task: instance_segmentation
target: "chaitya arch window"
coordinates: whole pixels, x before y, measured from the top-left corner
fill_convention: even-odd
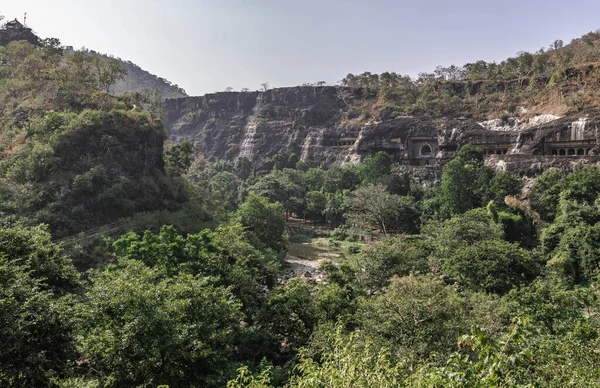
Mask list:
[[[430,155],[432,152],[432,150],[430,146],[429,145],[425,145],[421,147],[421,155]]]

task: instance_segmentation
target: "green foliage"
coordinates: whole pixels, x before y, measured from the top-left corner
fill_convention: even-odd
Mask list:
[[[192,162],[192,156],[195,151],[194,145],[188,141],[184,141],[174,145],[169,149],[165,152],[164,157],[167,168],[174,173],[180,175],[184,174],[190,167]]]
[[[278,170],[282,170],[287,168],[294,169],[298,160],[298,156],[294,153],[292,153],[286,150],[281,150],[271,158],[274,166],[274,169]]]
[[[235,217],[240,224],[244,226],[251,235],[250,240],[258,247],[264,246],[279,251],[284,249],[286,243],[284,234],[285,230],[285,221],[282,216],[283,209],[281,205],[276,203],[269,203],[267,199],[250,194],[246,200],[239,208],[235,215]]]
[[[0,176],[12,200],[23,202],[26,206],[5,208],[6,216],[20,219],[31,225],[47,222],[53,235],[63,237],[116,221],[119,217],[130,216],[139,211],[151,211],[174,206],[185,197],[180,179],[165,176],[162,149],[165,134],[157,115],[143,112],[139,109],[130,110],[125,101],[110,96],[107,91],[126,71],[117,59],[103,59],[87,53],[64,51],[56,39],[45,39],[38,47],[23,41],[12,42],[0,48],[0,55],[3,59],[0,70],[0,142],[5,145],[0,163]],[[13,143],[14,136],[22,140]]]
[[[600,262],[600,169],[588,166],[568,175],[553,169],[537,179],[530,197],[533,211],[520,196],[523,183],[519,177],[484,166],[482,149],[466,144],[444,168],[441,183],[427,185],[410,170],[394,165],[392,157],[383,151],[365,158],[362,163],[323,170],[283,149],[272,158],[273,172],[256,177],[250,159],[206,161],[185,141],[163,151],[165,111],[160,93],[139,91],[111,97],[123,84],[123,61],[101,61],[95,53],[64,52],[57,40],[44,40],[38,46],[16,41],[0,48],[0,226],[0,332],[4,347],[0,351],[0,386],[225,386],[231,387],[310,386],[587,386],[599,383],[599,325],[597,284]],[[535,97],[548,81],[567,101],[573,97],[564,87],[567,82],[594,81],[587,75],[565,65],[600,58],[579,44],[593,47],[600,39],[597,33],[566,47],[556,44],[551,52],[525,53],[496,65],[481,61],[462,67],[441,67],[415,80],[392,73],[349,75],[342,84],[363,89],[338,88],[338,97],[350,106],[347,120],[382,119],[417,113],[473,117],[502,113],[507,118],[525,98]],[[321,271],[293,279],[281,272],[287,246],[286,219],[294,216],[331,225],[296,234],[293,247],[325,242]],[[81,266],[99,267],[85,274],[83,283],[63,250],[52,243],[50,235],[67,236],[124,218],[119,230],[132,231],[115,240],[93,236],[100,243],[68,248]],[[357,242],[350,228],[384,241]],[[541,213],[540,248],[529,249],[540,221],[535,211]],[[352,99],[359,95],[379,108],[352,106]],[[507,332],[510,319],[525,314],[532,320],[521,319]],[[50,226],[31,228],[11,225],[37,225],[43,221]],[[593,90],[577,98],[593,98]]]
[[[319,191],[311,191],[306,193],[306,200],[307,204],[306,209],[306,213],[307,218],[312,219],[319,220],[323,219],[324,212],[327,206],[327,198],[325,194]]]
[[[93,57],[96,68],[97,74],[97,78],[99,85],[109,93],[111,86],[115,84],[119,80],[123,78],[127,73],[126,67],[121,64],[118,60],[114,58],[110,58],[105,61],[97,57]]]
[[[523,185],[523,181],[517,176],[508,172],[496,172],[490,180],[488,184],[488,192],[487,197],[499,206],[504,206],[506,196],[514,196],[519,194]]]
[[[328,222],[334,225],[340,225],[344,223],[346,219],[346,215],[349,209],[349,204],[351,197],[351,193],[347,191],[342,193],[326,193],[327,202],[326,206],[323,212]]]
[[[216,174],[211,178],[210,183],[211,190],[215,196],[215,201],[219,203],[227,209],[231,210],[235,209],[235,206],[237,198],[237,181],[235,175],[229,172],[224,171]]]
[[[0,162],[0,173],[24,188],[26,197],[32,196],[34,202],[30,208],[19,209],[23,215],[48,224],[54,235],[63,236],[115,221],[120,217],[129,216],[139,211],[155,210],[184,197],[185,193],[177,189],[181,182],[167,178],[163,172],[162,147],[164,133],[160,124],[153,122],[146,114],[120,110],[106,112],[89,110],[79,114],[53,113],[41,123],[37,134],[16,154]]]
[[[392,157],[388,154],[381,151],[364,159],[360,166],[360,176],[364,184],[365,183],[378,183],[380,179],[390,174],[392,162]]]
[[[431,249],[421,241],[396,240],[392,239],[382,242],[368,245],[362,248],[356,259],[356,267],[360,269],[358,280],[369,288],[374,289],[386,287],[393,276],[404,276],[414,273],[424,273],[428,271],[427,260]]]
[[[354,190],[360,183],[360,177],[355,167],[349,166],[344,166],[340,167],[333,167],[326,171],[324,175],[323,190],[328,193],[332,193],[341,192],[345,190]]]
[[[295,368],[300,373],[292,378],[291,385],[301,388],[324,387],[340,388],[352,386],[357,387],[371,387],[375,388],[400,387],[404,386],[403,379],[405,372],[402,367],[393,362],[388,351],[378,348],[370,339],[362,340],[363,333],[358,331],[345,336],[339,329],[337,332],[328,335],[325,339],[328,343],[328,347],[324,350],[319,362],[312,358],[308,351],[301,352],[299,365]]]
[[[301,347],[306,345],[317,323],[317,311],[315,303],[313,301],[316,290],[311,286],[299,278],[293,278],[282,287],[277,287],[269,294],[264,308],[260,314],[259,321],[264,328],[269,332],[276,335],[279,341],[285,344],[282,352],[287,353],[296,351]]]
[[[531,317],[531,325],[544,334],[565,335],[572,331],[578,324],[585,321],[586,316],[597,309],[598,295],[590,288],[577,287],[572,289],[566,288],[547,279],[540,279],[525,288],[511,290],[506,297],[511,315],[523,314]]]
[[[240,157],[235,160],[234,171],[234,173],[242,180],[244,180],[248,179],[253,171],[251,162],[248,158],[244,157]]]
[[[148,231],[141,236],[131,233],[123,236],[114,243],[115,250],[123,259],[140,261],[167,277],[182,273],[212,277],[216,285],[230,286],[233,293],[243,304],[243,311],[250,320],[260,306],[263,288],[272,286],[279,266],[279,258],[275,254],[259,251],[244,239],[244,231],[242,226],[234,224],[218,228],[214,233],[208,230],[185,237],[177,233],[173,227],[164,226],[158,235]]]
[[[503,238],[503,231],[501,226],[493,222],[493,221],[484,209],[474,209],[461,215],[455,216],[450,219],[440,223],[432,222],[426,225],[424,232],[430,239],[436,260],[441,261],[463,248],[485,240],[498,240]]]
[[[245,366],[238,369],[238,374],[234,380],[230,380],[227,384],[227,388],[271,388],[271,377],[272,373],[270,369],[266,369],[261,372],[258,376],[252,375],[248,369],[249,368]]]
[[[392,350],[395,355],[410,360],[414,358],[426,357],[433,352],[450,353],[464,325],[465,315],[462,299],[454,287],[446,285],[438,280],[423,276],[408,276],[410,277],[394,278],[385,292],[363,302],[356,316],[360,323],[360,327],[387,347]]]
[[[544,172],[541,176],[537,178],[531,193],[531,201],[535,210],[538,211],[544,220],[552,221],[555,216],[557,207],[565,176],[563,172],[557,169],[551,169]]]
[[[319,168],[311,168],[304,172],[302,177],[303,181],[303,185],[307,188],[308,191],[319,191],[323,188],[324,180],[324,176],[325,172]]]
[[[443,172],[441,192],[445,207],[453,214],[459,214],[484,205],[488,183],[493,176],[493,171],[483,164],[483,152],[481,149],[471,145],[465,145],[460,150],[457,157],[445,165]]]
[[[120,266],[109,266],[103,271],[97,271],[92,274],[93,285],[86,295],[86,301],[78,306],[79,331],[78,344],[82,354],[90,359],[93,368],[101,372],[104,386],[160,385],[165,384],[178,385],[184,382],[194,381],[205,386],[219,386],[222,382],[227,359],[234,351],[233,341],[239,328],[239,304],[227,289],[213,286],[208,279],[184,275],[163,279],[158,271],[147,267],[139,261],[122,260]]]
[[[513,327],[498,340],[491,338],[476,328],[472,328],[472,334],[461,337],[459,345],[462,351],[451,357],[445,366],[425,366],[412,376],[413,386],[466,387],[513,386],[566,386],[583,387],[597,384],[600,378],[596,363],[598,362],[600,354],[593,349],[595,342],[583,341],[573,336],[568,336],[561,340],[554,338],[534,336],[529,328],[529,320],[525,318],[517,319]]]
[[[304,188],[300,184],[302,180],[301,175],[298,171],[287,169],[280,171],[278,170],[273,173],[262,178],[249,189],[259,196],[268,198],[271,202],[278,202],[282,204],[286,211],[286,216],[292,213],[299,215],[303,214],[305,208],[305,204],[304,200],[305,192]]]
[[[597,205],[591,206],[586,203],[579,203],[574,200],[567,199],[573,193],[569,190],[562,192],[558,207],[558,215],[554,223],[543,230],[540,237],[542,245],[542,251],[548,259],[547,266],[550,271],[558,274],[562,279],[572,283],[587,282],[593,279],[598,273],[600,258],[598,253],[600,248],[598,244],[600,229],[600,213]]]
[[[0,251],[0,338],[2,338],[2,347],[0,351],[0,382],[6,386],[49,386],[51,379],[67,375],[73,368],[73,361],[77,356],[73,340],[72,301],[68,298],[58,298],[48,287],[44,280],[25,263],[7,259],[7,255]]]
[[[518,245],[499,240],[485,240],[475,242],[452,253],[442,261],[442,272],[452,278],[458,280],[459,284],[477,291],[493,292],[499,294],[504,294],[514,287],[526,284],[534,279],[540,272],[539,266],[528,252],[518,247]]]
[[[69,258],[63,252],[61,248],[51,242],[50,236],[44,225],[33,228],[16,227],[12,228],[0,228],[0,252],[13,266],[25,268],[29,271],[31,278],[37,279],[36,287],[52,291],[57,294],[62,295],[75,291],[80,287],[79,276]]]
[[[416,224],[418,217],[416,208],[414,201],[411,197],[402,197],[388,193],[384,186],[378,185],[371,185],[367,186],[362,186],[355,190],[353,198],[349,202],[349,210],[346,217],[353,226],[360,230],[366,227],[373,227],[381,229],[382,232],[387,235],[388,231],[394,230],[401,233],[413,233],[418,229]]]

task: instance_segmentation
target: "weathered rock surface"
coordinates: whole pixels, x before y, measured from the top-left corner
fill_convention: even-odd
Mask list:
[[[402,116],[383,121],[365,122],[351,116],[351,110],[337,87],[308,87],[274,89],[263,92],[225,92],[196,97],[166,100],[168,115],[166,126],[170,138],[176,141],[191,140],[208,159],[222,158],[232,160],[240,156],[248,157],[258,168],[268,165],[270,157],[283,149],[296,153],[304,160],[312,160],[323,166],[359,162],[364,156],[380,151],[390,153],[397,163],[415,168],[438,167],[455,154],[462,144],[471,143],[483,148],[490,164],[498,168],[524,173],[533,173],[550,167],[571,168],[588,163],[595,163],[598,150],[598,129],[600,125],[600,111],[596,110],[563,117],[546,114],[537,116],[480,121],[462,118],[442,118]],[[353,106],[373,104],[360,89],[352,90],[344,89],[345,95],[351,95]]]

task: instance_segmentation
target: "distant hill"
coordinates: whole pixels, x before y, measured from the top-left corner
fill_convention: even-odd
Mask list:
[[[187,95],[184,89],[163,78],[152,74],[144,70],[137,65],[129,61],[116,58],[127,68],[128,74],[121,80],[111,87],[112,94],[120,96],[127,91],[134,91],[141,92],[145,90],[160,90],[164,99],[186,97]],[[44,41],[35,34],[32,29],[25,26],[16,19],[0,25],[0,46],[4,46],[12,41],[25,40],[32,44],[37,45],[44,44]],[[100,53],[85,48],[81,50],[88,54],[98,56],[104,59],[108,59],[109,55]],[[67,47],[67,51],[74,51],[72,47]],[[2,19],[0,14],[0,21]]]
[[[161,77],[152,74],[130,61],[119,58],[114,58],[121,62],[126,67],[128,72],[126,76],[111,87],[111,94],[119,96],[128,91],[141,92],[145,90],[153,90],[157,89],[161,91],[164,99],[171,98],[179,98],[188,96],[183,88]],[[81,49],[86,53],[106,59],[111,58],[109,55],[96,52],[95,50]]]

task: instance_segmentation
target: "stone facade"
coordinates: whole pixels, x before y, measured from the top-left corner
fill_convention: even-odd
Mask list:
[[[527,173],[550,167],[571,168],[582,163],[573,161],[597,162],[598,149],[598,129],[600,122],[600,111],[591,111],[565,117],[557,117],[550,114],[501,120],[479,121],[462,118],[441,118],[402,116],[383,121],[365,122],[348,120],[348,105],[338,97],[337,87],[295,87],[269,90],[265,92],[228,92],[196,97],[167,100],[166,105],[169,115],[165,124],[170,137],[173,141],[191,140],[208,159],[223,158],[232,160],[239,156],[248,157],[259,168],[268,166],[270,157],[282,149],[297,153],[303,160],[312,160],[323,166],[358,162],[368,155],[381,151],[391,154],[397,164],[417,168],[440,168],[448,160],[452,158],[463,144],[474,144],[483,149],[488,163],[498,168]],[[352,90],[354,101],[364,98],[359,90]]]

